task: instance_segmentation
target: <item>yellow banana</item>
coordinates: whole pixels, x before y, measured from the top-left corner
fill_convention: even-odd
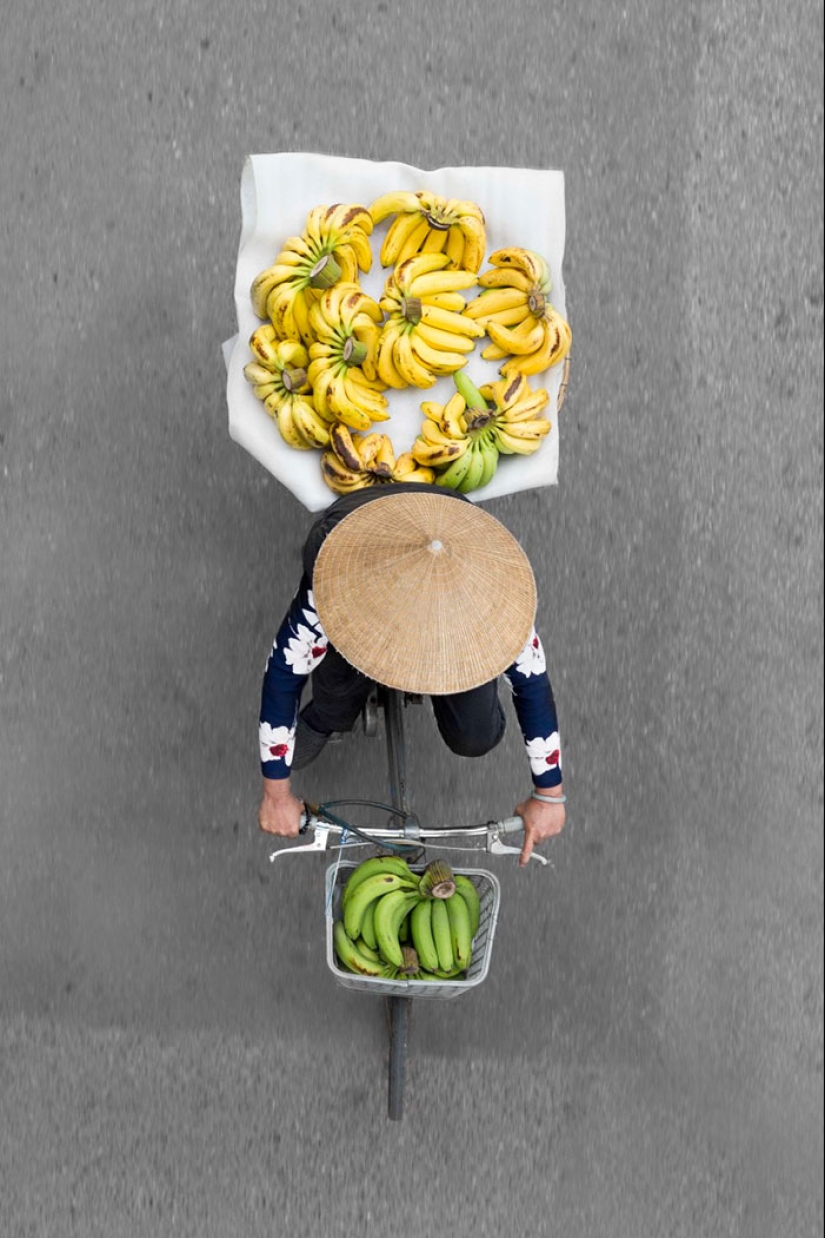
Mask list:
[[[478,272],[484,260],[486,244],[486,236],[485,225],[474,216],[465,214],[461,217],[460,222],[465,241],[463,260],[466,269],[473,272]]]
[[[400,322],[388,322],[384,327],[379,338],[376,354],[376,368],[378,376],[383,383],[388,387],[396,389],[403,389],[410,385],[408,381],[398,368],[395,362],[394,352],[398,337],[407,328]]]
[[[519,269],[508,267],[494,267],[478,276],[478,284],[486,289],[507,288],[524,292],[528,295],[536,290],[537,285],[533,277]]]
[[[476,322],[462,314],[424,303],[421,309],[421,321],[432,327],[450,332],[463,334],[473,338],[481,338],[485,333],[483,327]]]
[[[393,266],[397,263],[399,255],[407,244],[413,231],[420,226],[421,218],[417,211],[412,211],[398,214],[389,227],[381,247],[379,258],[383,268]]]
[[[429,467],[420,465],[415,459],[412,452],[406,452],[397,457],[392,481],[401,482],[410,482],[428,484],[433,484],[436,475],[435,470]]]
[[[410,385],[426,389],[434,385],[436,381],[436,375],[422,363],[418,359],[413,351],[411,336],[407,333],[402,333],[397,336],[394,352],[394,361],[399,371]]]
[[[494,251],[489,258],[490,264],[497,267],[512,267],[528,275],[539,285],[548,284],[547,292],[551,290],[549,286],[550,274],[547,262],[541,255],[534,251],[520,247],[507,247]]]
[[[463,232],[459,224],[453,224],[450,228],[445,248],[445,252],[453,269],[465,269],[464,261],[465,241]]]
[[[442,293],[452,293],[473,287],[477,284],[475,275],[465,270],[448,269],[436,271],[422,272],[416,275],[411,275],[406,281],[405,294],[423,299]]]
[[[392,277],[396,285],[404,295],[411,295],[413,283],[422,276],[426,274],[443,270],[448,261],[445,255],[433,253],[417,254],[405,260],[397,266]]]
[[[466,304],[464,297],[459,293],[443,292],[445,293],[432,293],[427,295],[424,299],[428,305],[458,312],[463,312],[465,308]]]
[[[418,254],[420,248],[428,234],[429,228],[426,218],[418,217],[416,226],[408,235],[405,241],[399,250],[396,260],[397,265]]]
[[[469,317],[483,322],[487,319],[500,314],[511,314],[515,311],[523,309],[529,312],[528,294],[519,289],[507,287],[492,289],[479,295],[467,304],[465,312]]]
[[[421,363],[435,374],[441,376],[452,373],[462,368],[467,362],[467,357],[465,353],[457,350],[449,351],[434,347],[423,336],[418,328],[414,328],[409,337],[412,351]]]
[[[443,253],[446,245],[448,229],[436,228],[431,226],[421,246],[421,253]]]
[[[286,443],[295,450],[310,450],[313,446],[304,436],[294,417],[293,401],[282,401],[277,408],[276,421],[280,434]]]
[[[547,330],[545,320],[537,320],[531,317],[515,328],[505,327],[493,321],[487,322],[487,332],[492,342],[502,348],[506,348],[512,355],[525,356],[536,353],[545,342]]]
[[[396,191],[383,194],[373,200],[369,206],[369,214],[375,226],[391,215],[407,212],[419,212],[421,208],[421,203],[417,194],[410,191]]]
[[[306,442],[314,448],[322,449],[329,444],[330,436],[328,425],[308,400],[296,399],[291,404],[292,418],[298,430]]]
[[[547,320],[547,326],[544,343],[535,353],[525,356],[516,355],[507,360],[499,370],[504,376],[517,372],[529,376],[546,370],[563,360],[570,350],[572,336],[569,324],[549,305],[551,315]]]
[[[414,335],[427,343],[430,347],[447,352],[472,352],[475,346],[475,341],[469,336],[448,331],[433,326],[428,322],[420,321],[414,328]]]

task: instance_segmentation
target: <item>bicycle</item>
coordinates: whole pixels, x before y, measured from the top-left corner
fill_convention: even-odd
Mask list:
[[[361,718],[366,735],[378,734],[378,711],[383,712],[391,803],[384,805],[369,801],[345,801],[349,805],[368,805],[386,810],[397,824],[377,828],[356,826],[331,811],[345,802],[337,801],[310,807],[302,819],[301,833],[313,832],[313,841],[303,845],[281,848],[270,854],[270,862],[288,854],[327,851],[336,838],[338,851],[373,845],[406,855],[413,869],[424,863],[427,847],[452,850],[483,850],[493,855],[520,854],[520,848],[503,843],[503,838],[523,830],[520,816],[468,827],[454,826],[423,828],[409,804],[406,768],[406,746],[403,712],[408,703],[420,701],[419,696],[381,687],[369,699]],[[474,939],[471,963],[464,978],[445,980],[388,979],[356,975],[343,969],[337,961],[333,945],[333,923],[339,913],[343,874],[357,866],[357,862],[342,862],[340,855],[325,873],[326,961],[337,982],[345,987],[385,998],[389,1041],[388,1090],[388,1117],[399,1121],[403,1114],[412,1002],[418,999],[449,999],[469,991],[486,979],[500,902],[500,883],[491,871],[453,867],[454,873],[466,873],[476,884],[480,898],[479,926]],[[476,846],[464,848],[446,841],[449,837],[480,840]],[[535,851],[530,857],[545,866],[550,861]]]

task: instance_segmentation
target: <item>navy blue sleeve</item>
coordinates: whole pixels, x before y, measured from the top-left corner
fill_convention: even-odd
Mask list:
[[[313,595],[305,574],[281,624],[267,662],[263,681],[259,725],[259,738],[261,769],[264,778],[281,779],[289,776],[295,741],[298,707],[302,690],[310,674],[326,654],[328,642],[315,609]]]
[[[533,783],[537,788],[549,788],[557,786],[562,782],[562,760],[556,708],[551,685],[547,671],[545,654],[538,633],[533,629],[522,652],[516,660],[504,673],[513,693],[514,704],[532,773]]]

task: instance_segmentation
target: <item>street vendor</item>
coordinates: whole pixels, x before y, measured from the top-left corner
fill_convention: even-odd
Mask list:
[[[375,684],[430,697],[439,732],[449,748],[460,756],[479,757],[491,751],[504,736],[505,718],[497,687],[502,673],[510,686],[532,776],[532,791],[514,808],[525,824],[520,864],[526,865],[534,846],[560,833],[566,818],[557,714],[541,641],[535,629],[536,588],[531,566],[519,543],[499,521],[458,493],[432,484],[404,483],[358,490],[335,501],[312,526],[303,548],[303,578],[277,633],[264,674],[259,727],[263,791],[257,820],[262,831],[289,838],[298,834],[304,803],[292,791],[290,772],[305,768],[320,754],[332,733],[351,731]],[[300,709],[302,691],[311,676],[312,700]]]

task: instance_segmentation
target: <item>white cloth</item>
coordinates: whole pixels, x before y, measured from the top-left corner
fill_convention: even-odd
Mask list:
[[[453,167],[426,171],[402,163],[376,162],[308,153],[294,152],[249,156],[241,177],[242,226],[234,281],[238,334],[224,343],[230,436],[276,477],[311,511],[322,511],[336,497],[321,479],[318,452],[299,452],[287,446],[244,377],[242,368],[251,358],[247,340],[260,323],[251,306],[250,287],[255,276],[273,263],[286,238],[302,231],[307,213],[319,203],[345,202],[367,206],[381,194],[397,190],[429,190],[446,197],[469,199],[481,206],[487,222],[487,254],[513,244],[539,251],[549,263],[553,285],[551,299],[557,310],[566,317],[562,264],[565,240],[564,176],[560,171],[499,167]],[[564,366],[560,364],[530,380],[533,388],[544,386],[551,396],[545,411],[553,427],[534,456],[502,457],[492,482],[469,498],[485,500],[514,492],[557,483],[559,450],[557,400]],[[423,399],[445,402],[455,390],[451,376],[424,392],[417,389],[387,392],[392,417],[374,428],[390,435],[397,455],[410,450],[422,420],[420,404]],[[374,230],[372,237],[373,269],[360,280],[364,290],[377,300],[382,294],[387,272],[381,268],[378,255],[389,219]],[[481,359],[481,341],[464,370],[477,385],[498,379],[498,364]]]

